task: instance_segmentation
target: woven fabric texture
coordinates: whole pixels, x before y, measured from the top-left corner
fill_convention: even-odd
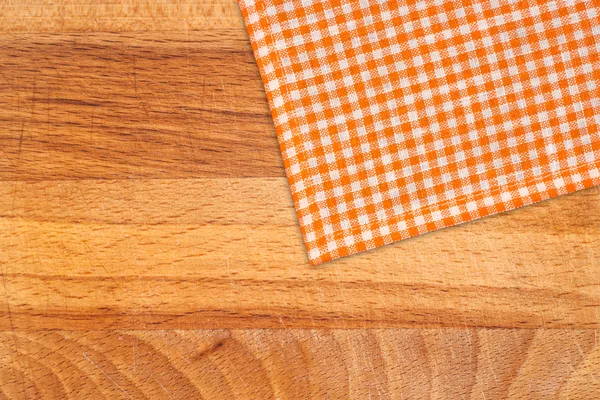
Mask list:
[[[589,187],[600,183],[600,1],[554,0],[430,0],[416,1],[360,0],[332,1],[310,0],[238,0],[266,90],[293,198],[311,264],[317,264],[414,236]]]

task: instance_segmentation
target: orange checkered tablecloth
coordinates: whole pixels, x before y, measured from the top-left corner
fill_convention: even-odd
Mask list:
[[[600,180],[600,0],[584,0],[437,0],[415,1],[369,0],[324,1],[318,0],[238,0],[266,90],[292,194],[310,260],[314,264],[381,246],[389,243],[599,184]]]

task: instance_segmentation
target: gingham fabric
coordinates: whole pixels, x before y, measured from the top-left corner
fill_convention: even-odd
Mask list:
[[[549,1],[545,0],[431,0],[417,1],[361,0],[330,1],[314,0],[239,0],[255,55],[264,82],[292,194],[310,260],[314,264],[381,246],[389,243],[599,184],[600,150],[600,0]]]

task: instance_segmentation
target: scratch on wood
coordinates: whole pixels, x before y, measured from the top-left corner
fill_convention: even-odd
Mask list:
[[[162,390],[167,394],[169,398],[172,398],[171,393],[166,389],[162,383],[157,380],[155,379],[157,378],[152,377],[155,382],[158,383]]]
[[[125,390],[104,371],[90,358],[89,358],[85,352],[82,352],[83,357],[95,367],[121,391],[130,398],[134,398]]]

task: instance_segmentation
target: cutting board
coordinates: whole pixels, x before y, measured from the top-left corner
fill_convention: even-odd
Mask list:
[[[169,1],[123,0],[33,1],[6,0],[0,3],[0,370],[0,398],[433,398],[437,399],[554,398],[596,399],[600,397],[600,190],[592,189],[430,234],[315,267],[309,265],[294,212],[264,91],[235,0]]]

